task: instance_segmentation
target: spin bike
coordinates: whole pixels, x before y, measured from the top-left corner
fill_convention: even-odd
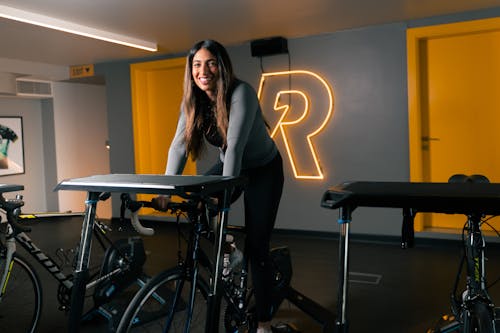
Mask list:
[[[349,252],[349,234],[352,212],[359,207],[403,208],[403,247],[411,247],[413,243],[413,216],[418,212],[427,212],[453,214],[462,214],[469,217],[466,226],[467,236],[464,241],[468,266],[468,288],[456,302],[457,322],[436,332],[450,332],[457,331],[466,333],[475,332],[487,333],[498,332],[494,324],[498,324],[498,317],[495,323],[495,308],[485,289],[484,240],[480,229],[482,215],[500,215],[500,184],[489,183],[481,176],[465,177],[465,181],[441,183],[391,182],[368,182],[364,181],[346,182],[330,187],[323,195],[321,203],[322,207],[330,209],[339,209],[339,223],[341,228],[339,246],[339,272],[336,328],[338,332],[347,333],[349,328],[348,321],[348,286]]]
[[[451,308],[453,316],[440,327],[428,330],[428,333],[447,333],[451,332],[470,333],[476,332],[481,333],[493,333],[500,332],[500,318],[494,318],[500,314],[500,308],[496,308],[488,292],[486,274],[485,250],[486,246],[485,240],[481,229],[485,216],[479,211],[467,215],[467,219],[463,229],[462,240],[464,247],[464,254],[461,261],[451,296]],[[489,179],[481,175],[465,176],[467,175],[457,174],[449,178],[449,183],[489,183]],[[464,263],[466,270],[466,289],[461,293],[458,292],[458,287],[460,275],[463,269]]]

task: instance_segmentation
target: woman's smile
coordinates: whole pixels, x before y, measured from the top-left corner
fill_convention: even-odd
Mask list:
[[[217,81],[219,77],[219,70],[217,60],[213,54],[206,49],[202,48],[194,55],[192,65],[192,76],[195,84],[211,98],[215,97],[217,84]]]

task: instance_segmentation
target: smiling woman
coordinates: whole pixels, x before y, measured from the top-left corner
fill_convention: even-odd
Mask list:
[[[269,255],[271,233],[274,226],[284,181],[282,159],[276,145],[270,135],[263,117],[256,91],[247,83],[237,79],[234,74],[231,61],[225,48],[218,42],[211,40],[204,40],[195,44],[188,53],[184,81],[184,94],[176,133],[169,150],[166,175],[176,175],[182,173],[189,154],[194,159],[199,158],[206,141],[220,150],[220,160],[206,173],[207,175],[244,176],[248,178],[248,183],[244,189],[236,190],[233,196],[234,201],[244,191],[245,226],[247,235],[246,244],[255,292],[258,326],[257,333],[271,333],[270,322],[273,311],[271,295],[272,281],[272,263]],[[156,200],[158,209],[165,210],[170,199],[160,195]]]

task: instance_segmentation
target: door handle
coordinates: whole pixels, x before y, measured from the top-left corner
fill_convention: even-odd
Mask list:
[[[427,136],[422,136],[422,138],[421,138],[423,142],[436,141],[440,141],[440,138],[429,137]]]

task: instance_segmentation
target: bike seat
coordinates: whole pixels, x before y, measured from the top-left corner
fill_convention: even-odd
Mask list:
[[[464,174],[454,174],[456,175],[452,175],[448,180],[448,183],[488,183],[490,182],[488,178],[484,175],[476,174],[468,176]]]

